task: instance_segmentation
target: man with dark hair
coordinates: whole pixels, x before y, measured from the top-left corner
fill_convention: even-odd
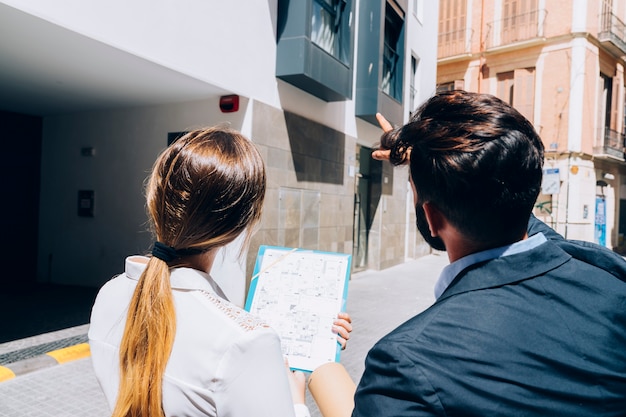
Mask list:
[[[530,214],[542,184],[543,143],[530,123],[515,109],[493,96],[459,91],[440,93],[423,104],[405,126],[395,129],[388,126],[374,157],[409,166],[416,207],[417,227],[432,247],[447,251],[450,262],[435,285],[436,302],[430,308],[398,327],[375,345],[367,356],[365,370],[356,393],[353,417],[379,416],[626,416],[626,261],[607,249],[590,243],[566,240]]]

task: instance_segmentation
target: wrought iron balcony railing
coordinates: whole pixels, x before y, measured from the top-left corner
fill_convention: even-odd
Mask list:
[[[594,156],[615,159],[622,161],[625,161],[625,134],[606,128],[600,131],[598,136],[602,138],[600,145],[593,148]]]
[[[548,12],[544,9],[539,9],[530,12],[508,16],[502,19],[487,24],[486,48],[488,49],[534,39],[543,38],[545,27],[545,19]]]
[[[613,53],[617,55],[622,55],[626,53],[626,26],[617,16],[610,12],[606,12],[601,15],[600,29],[598,35],[598,40]]]
[[[473,30],[464,28],[459,30],[438,34],[438,58],[443,58],[466,54],[471,52],[471,43],[473,35]]]

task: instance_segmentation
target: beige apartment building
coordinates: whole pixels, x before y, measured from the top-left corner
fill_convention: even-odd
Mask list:
[[[568,238],[592,241],[623,253],[626,230],[626,165],[624,152],[625,90],[624,71],[626,52],[626,0],[440,0],[437,84],[439,90],[456,88],[493,94],[513,105],[533,123],[545,143],[546,157],[542,190],[535,207],[535,214]]]

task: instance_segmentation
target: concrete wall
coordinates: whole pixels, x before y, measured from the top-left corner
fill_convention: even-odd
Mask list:
[[[255,254],[260,244],[285,246],[347,253],[352,254],[352,221],[354,190],[354,177],[348,169],[350,159],[354,154],[356,147],[355,138],[302,117],[255,101],[252,135],[267,162],[268,190],[261,227],[254,237],[250,249],[251,254]],[[248,256],[248,270],[253,267],[254,258]]]
[[[125,257],[131,254],[144,253],[151,248],[152,239],[147,230],[143,191],[143,185],[158,153],[166,147],[168,132],[178,132],[201,126],[226,123],[246,133],[245,120],[248,109],[247,102],[243,103],[241,111],[227,115],[219,112],[217,98],[210,100],[172,105],[50,117],[44,119],[42,147],[41,207],[39,225],[38,280],[44,282],[97,286],[123,270]],[[95,204],[94,217],[78,217],[77,212],[77,194],[79,190],[95,190]],[[93,148],[93,156],[82,156],[82,148]]]
[[[415,103],[419,105],[435,93],[437,78],[437,66],[432,64],[437,62],[437,43],[429,41],[437,39],[439,10],[437,2],[423,1],[409,2],[410,11],[406,14],[407,28],[407,46],[409,51],[405,59],[405,74],[411,74],[411,55],[417,58],[418,64],[415,89]],[[404,91],[405,116],[407,121],[409,117],[409,112],[415,110],[408,107],[410,94],[409,87],[409,81],[405,76]],[[419,9],[411,8],[417,3]]]

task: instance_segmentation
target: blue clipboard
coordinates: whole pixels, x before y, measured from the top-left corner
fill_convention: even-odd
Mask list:
[[[266,321],[280,335],[283,354],[287,358],[292,369],[311,372],[323,363],[339,361],[341,349],[336,334],[332,332],[333,322],[339,312],[345,311],[351,267],[352,256],[348,254],[277,246],[262,245],[259,249],[245,305],[246,310]]]

